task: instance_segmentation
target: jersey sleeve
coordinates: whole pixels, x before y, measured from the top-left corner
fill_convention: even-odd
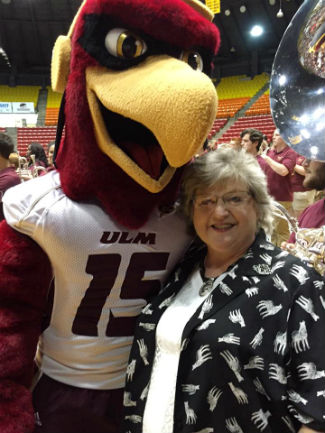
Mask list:
[[[7,190],[3,197],[3,211],[6,221],[11,227],[20,232],[29,236],[33,237],[38,221],[46,211],[52,201],[56,190],[60,188],[59,176],[57,172],[52,172],[47,175],[22,183],[14,188]]]

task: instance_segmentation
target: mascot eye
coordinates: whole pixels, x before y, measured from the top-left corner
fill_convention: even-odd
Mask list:
[[[147,51],[147,46],[143,40],[135,34],[126,29],[120,28],[115,28],[108,32],[105,38],[105,45],[110,54],[114,56],[123,58],[128,59],[132,59],[138,57],[143,54]]]
[[[197,70],[202,71],[203,69],[203,60],[201,56],[198,52],[188,50],[190,51],[183,51],[181,54],[180,59],[184,61],[190,65],[194,70]]]

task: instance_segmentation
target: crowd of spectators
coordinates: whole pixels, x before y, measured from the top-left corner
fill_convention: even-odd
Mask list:
[[[0,132],[0,221],[4,218],[3,214],[2,203],[2,197],[7,189],[20,183],[20,179],[15,169],[11,164],[9,159],[14,150],[14,144],[11,138],[7,134]]]
[[[35,142],[30,142],[26,156],[21,156],[16,152],[14,143],[11,137],[7,134],[3,132],[0,132],[0,221],[4,219],[2,208],[2,197],[6,191],[8,189],[20,183],[45,174],[53,168],[54,141],[49,143],[47,149],[47,155],[41,143]]]
[[[270,142],[262,132],[254,128],[247,128],[241,132],[240,137],[232,139],[229,143],[218,144],[216,140],[207,141],[204,147],[205,151],[214,151],[219,148],[228,147],[251,154],[255,157],[266,176],[269,193],[274,200],[294,218],[298,219],[300,225],[309,227],[313,226],[318,227],[324,223],[325,216],[323,199],[325,184],[322,174],[325,164],[321,162],[308,161],[287,145],[280,135],[279,131],[276,129]],[[30,142],[26,156],[21,156],[14,152],[14,144],[10,136],[4,133],[0,133],[0,216],[2,220],[1,202],[2,194],[10,187],[34,177],[41,176],[54,169],[53,158],[55,144],[54,140],[49,142],[45,151],[42,145],[36,142]],[[275,245],[280,246],[286,241],[296,239],[284,215],[275,212],[273,236],[271,240]],[[311,179],[310,172],[316,163],[317,169],[317,181]],[[315,203],[310,209],[317,209],[316,216],[314,211],[310,211],[309,207]]]
[[[289,147],[276,128],[270,142],[262,132],[254,128],[247,128],[241,132],[240,137],[233,139],[228,143],[217,144],[217,140],[213,140],[213,146],[207,146],[207,150],[215,150],[219,148],[228,147],[251,154],[256,158],[267,179],[268,191],[278,207],[278,211],[275,210],[274,229],[271,241],[279,247],[290,238],[291,240],[295,238],[286,215],[298,220],[299,227],[319,227],[325,223],[325,209],[323,200],[325,184],[321,171],[325,172],[325,163],[317,161],[309,161]],[[316,170],[316,174],[312,176],[312,182],[310,173]]]

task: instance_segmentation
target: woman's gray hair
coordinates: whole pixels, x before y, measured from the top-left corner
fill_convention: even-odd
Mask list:
[[[257,232],[261,227],[265,231],[267,235],[271,235],[273,229],[272,200],[267,191],[267,180],[255,157],[243,151],[240,151],[229,148],[222,148],[215,151],[208,152],[195,159],[186,169],[184,174],[182,186],[182,209],[192,228],[193,201],[198,190],[200,190],[211,187],[216,184],[222,184],[229,180],[233,182],[240,181],[247,185],[249,190],[256,204],[258,217],[257,226]]]

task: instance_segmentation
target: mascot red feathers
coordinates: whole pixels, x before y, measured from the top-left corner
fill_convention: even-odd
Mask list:
[[[202,146],[215,117],[217,106],[216,90],[208,77],[212,58],[219,46],[219,32],[211,22],[213,14],[200,0],[84,0],[66,36],[59,36],[53,51],[52,83],[54,90],[64,92],[60,121],[66,128],[56,155],[56,171],[8,190],[3,200],[6,220],[0,227],[0,433],[26,433],[35,431],[45,433],[85,433],[117,432],[126,368],[135,319],[150,297],[158,291],[163,281],[190,242],[184,223],[175,210],[174,204],[183,167]],[[35,359],[39,371],[35,377]]]

